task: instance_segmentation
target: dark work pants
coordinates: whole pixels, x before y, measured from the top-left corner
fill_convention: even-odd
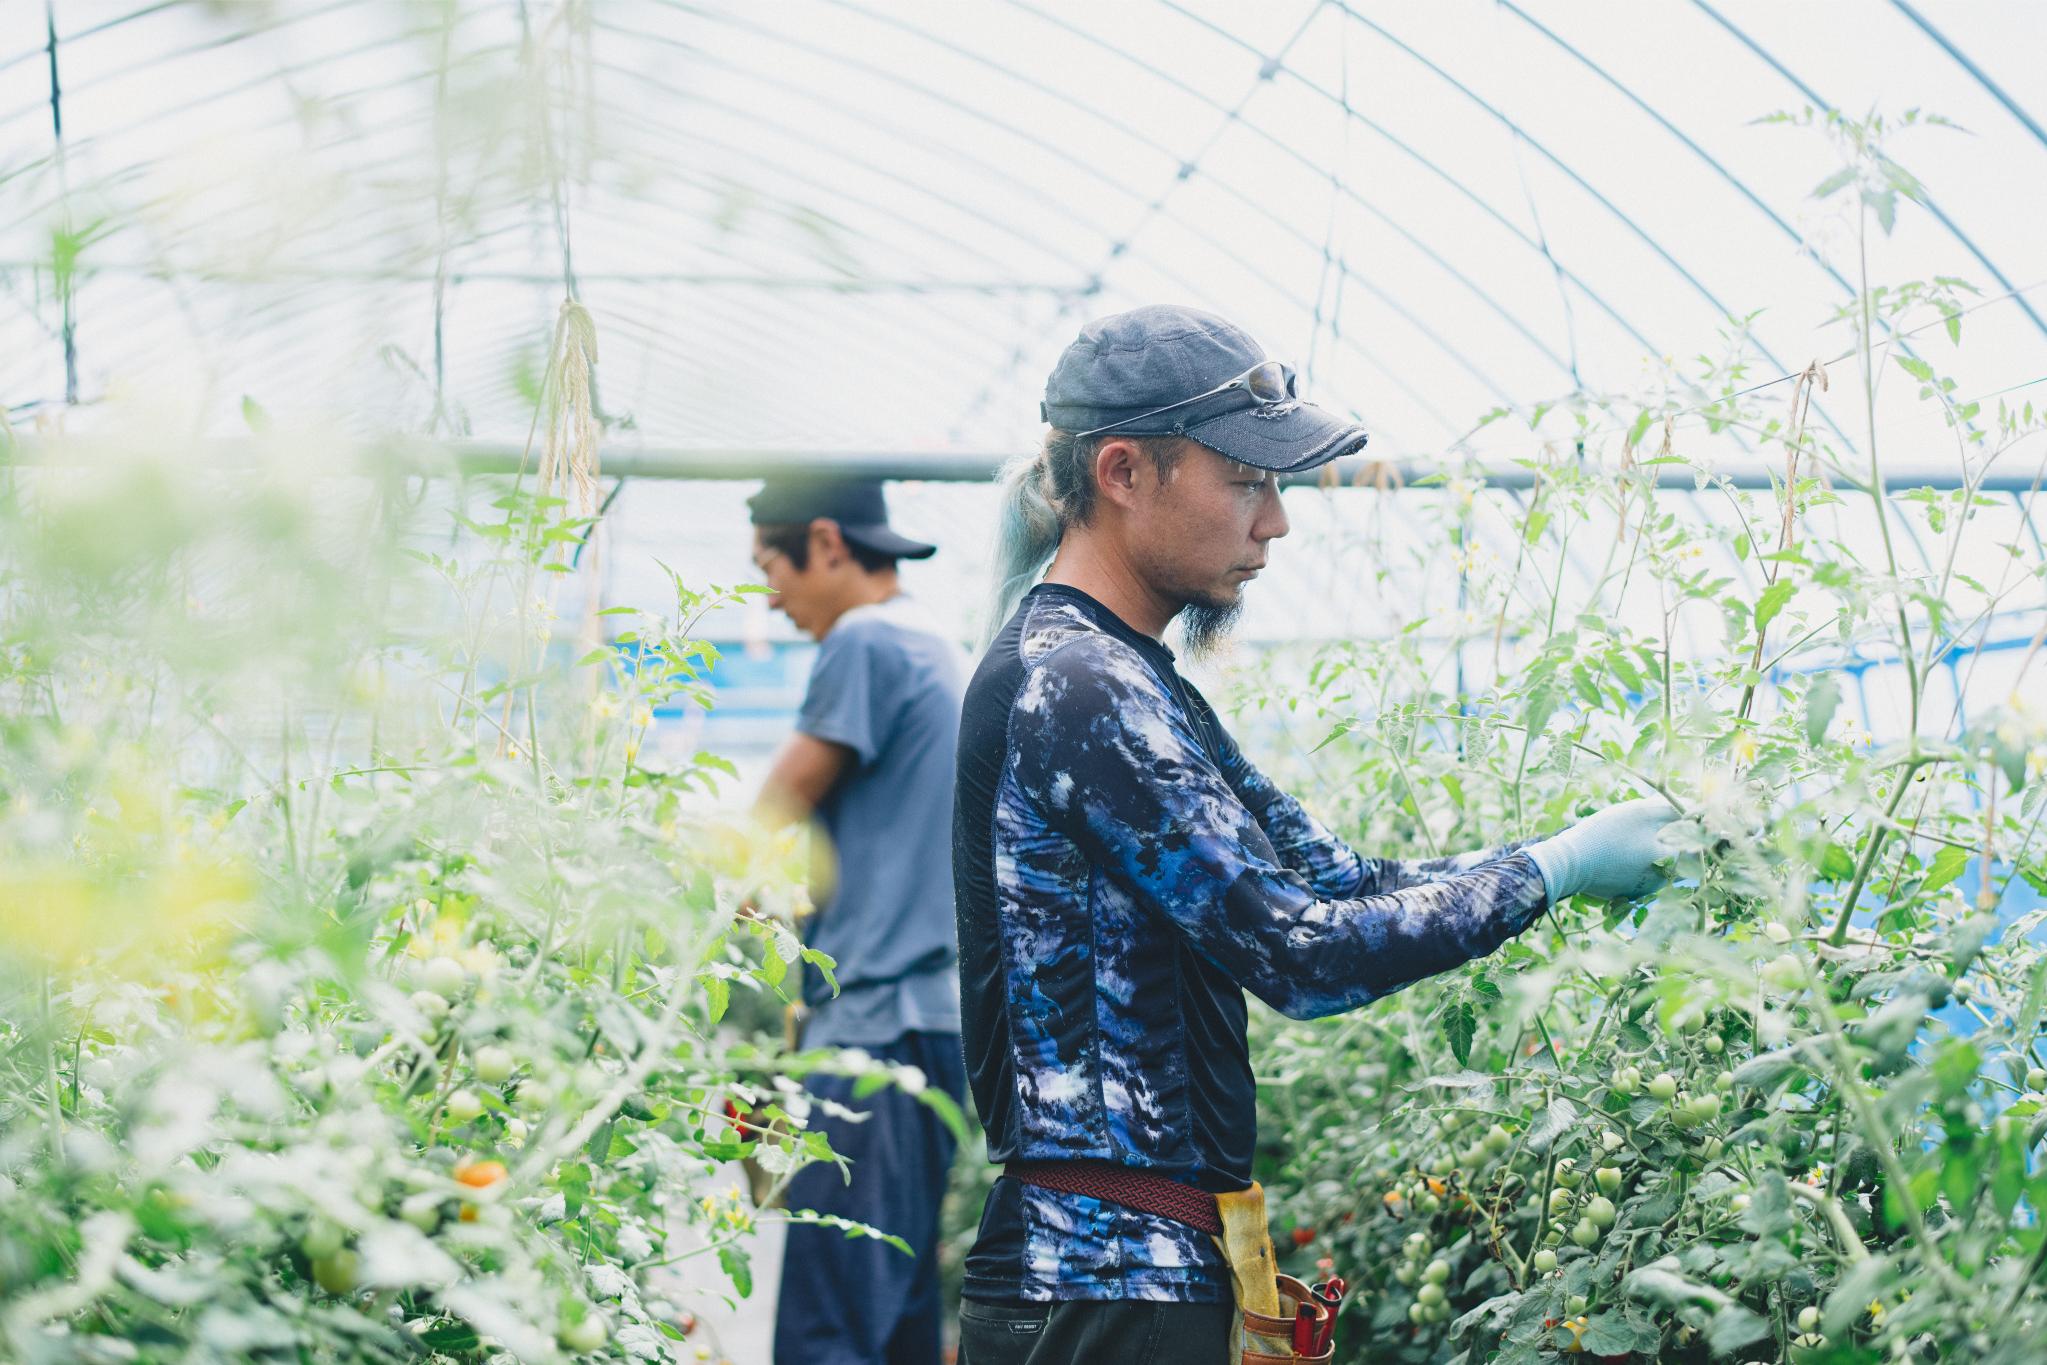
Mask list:
[[[960,1365],[1160,1365],[1226,1365],[1234,1306],[1133,1301],[1072,1301],[1055,1303],[1001,1304],[964,1300],[961,1306]]]
[[[805,1084],[809,1094],[870,1115],[858,1124],[814,1110],[810,1121],[852,1165],[849,1185],[834,1164],[811,1165],[792,1179],[785,1200],[791,1210],[809,1209],[854,1220],[902,1238],[916,1251],[914,1259],[884,1242],[831,1227],[789,1225],[775,1328],[774,1365],[939,1365],[941,1312],[936,1265],[940,1206],[956,1144],[951,1132],[929,1105],[891,1086],[855,1102],[851,1077],[813,1076]],[[959,1034],[911,1032],[885,1046],[866,1048],[876,1058],[921,1068],[931,1086],[964,1103],[965,1073]]]

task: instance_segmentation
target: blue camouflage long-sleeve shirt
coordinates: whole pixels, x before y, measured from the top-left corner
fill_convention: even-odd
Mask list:
[[[1246,990],[1293,1018],[1348,1010],[1487,953],[1523,929],[1546,904],[1541,874],[1527,854],[1498,850],[1420,862],[1364,858],[1334,837],[1245,759],[1202,696],[1176,672],[1171,652],[1074,588],[1044,584],[1031,592],[989,650],[969,687],[962,723],[954,847],[966,1059],[992,1160],[1104,1159],[1224,1191],[1248,1184],[1255,1133],[1255,1095],[1246,1037]],[[1148,1299],[1214,1303],[1231,1297],[1227,1268],[1207,1237],[1172,1221],[1002,1178],[991,1194],[967,1272],[966,1293],[982,1299]]]

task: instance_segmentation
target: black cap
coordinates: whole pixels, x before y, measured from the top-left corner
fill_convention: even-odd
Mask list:
[[[1176,305],[1151,305],[1089,322],[1063,353],[1048,379],[1040,417],[1063,431],[1103,429],[1129,435],[1184,435],[1239,463],[1281,472],[1311,468],[1363,448],[1368,434],[1355,423],[1298,399],[1260,405],[1241,390],[1217,396],[1214,400],[1153,415],[1154,410],[1181,403],[1224,384],[1269,359],[1263,349],[1243,330],[1215,315]]]
[[[844,539],[880,554],[898,558],[921,559],[934,555],[937,546],[901,536],[889,527],[882,482],[878,480],[795,475],[770,478],[748,502],[753,525],[807,524],[820,516],[837,522]]]

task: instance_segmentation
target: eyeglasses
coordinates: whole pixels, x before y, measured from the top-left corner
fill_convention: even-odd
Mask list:
[[[1254,406],[1268,407],[1292,400],[1297,396],[1297,377],[1291,366],[1279,361],[1266,361],[1207,391],[1137,415],[1074,434],[1076,439],[1117,431],[1154,417],[1196,405],[1226,394],[1241,392],[1249,396]]]

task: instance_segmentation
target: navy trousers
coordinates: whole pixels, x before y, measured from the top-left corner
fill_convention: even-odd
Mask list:
[[[870,1116],[858,1124],[814,1110],[811,1122],[852,1165],[850,1184],[832,1164],[811,1165],[793,1179],[786,1194],[787,1207],[835,1214],[901,1237],[915,1250],[914,1258],[877,1239],[848,1236],[837,1228],[789,1225],[775,1329],[774,1365],[939,1365],[942,1316],[936,1266],[940,1208],[957,1142],[929,1105],[891,1086],[855,1102],[851,1078],[816,1075],[805,1082],[808,1093]],[[865,1049],[879,1059],[920,1067],[930,1084],[963,1104],[966,1085],[960,1035],[912,1031],[886,1046]]]

